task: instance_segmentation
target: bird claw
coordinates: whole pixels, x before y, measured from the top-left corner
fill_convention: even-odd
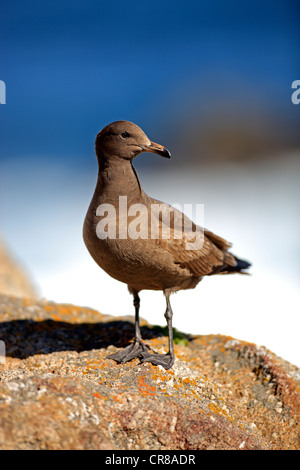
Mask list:
[[[112,359],[119,363],[123,363],[128,362],[137,357],[140,357],[141,363],[150,362],[154,365],[160,365],[166,369],[166,370],[172,367],[175,358],[169,353],[166,354],[152,353],[149,352],[150,348],[140,340],[133,341],[133,343],[117,352],[107,356],[110,359]]]
[[[119,363],[124,363],[130,361],[135,358],[147,353],[150,348],[141,341],[137,340],[136,339],[133,343],[117,352],[107,356],[110,359],[112,359]]]
[[[165,354],[160,354],[156,353],[152,354],[147,351],[142,354],[141,362],[150,362],[154,365],[160,365],[166,369],[166,370],[170,368],[171,368],[174,363],[175,357],[169,353]]]

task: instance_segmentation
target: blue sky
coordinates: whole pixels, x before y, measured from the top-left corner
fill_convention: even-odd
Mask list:
[[[201,113],[224,102],[237,101],[245,111],[257,101],[264,110],[277,113],[293,123],[299,116],[299,109],[291,104],[291,82],[299,77],[299,8],[296,1],[289,0],[240,2],[236,1],[142,1],[114,2],[92,1],[59,1],[14,0],[1,2],[1,32],[0,79],[5,81],[7,89],[7,104],[1,107],[1,159],[30,157],[72,160],[80,165],[85,164],[86,156],[92,151],[95,134],[105,125],[113,120],[126,119],[136,122],[159,137],[196,113]]]

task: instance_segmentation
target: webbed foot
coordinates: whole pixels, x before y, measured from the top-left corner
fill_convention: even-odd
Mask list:
[[[172,367],[173,363],[174,365],[175,356],[170,354],[171,353],[164,354],[154,353],[152,354],[147,351],[142,354],[141,362],[150,362],[155,365],[160,365],[166,369],[166,370]]]
[[[135,358],[148,353],[149,347],[146,345],[140,340],[135,340],[134,342],[119,351],[108,356],[109,359],[112,359],[119,363],[124,363],[130,361]]]

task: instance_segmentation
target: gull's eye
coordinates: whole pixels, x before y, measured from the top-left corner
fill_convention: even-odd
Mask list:
[[[126,139],[130,137],[130,134],[129,133],[125,131],[126,132],[121,133],[121,137],[124,139]]]

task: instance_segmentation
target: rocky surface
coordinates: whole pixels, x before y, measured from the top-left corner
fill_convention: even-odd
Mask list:
[[[20,266],[19,262],[16,262],[13,256],[0,238],[0,293],[20,297],[28,297],[35,298],[37,295],[36,288],[30,280],[28,274],[24,268]]]
[[[122,366],[107,358],[108,354],[132,340],[134,329],[131,317],[118,318],[107,316],[89,308],[1,295],[0,300],[0,338],[6,345],[6,361],[0,365],[0,449],[119,449],[123,450],[149,449],[160,450],[183,449],[299,449],[300,380],[299,369],[276,356],[264,348],[225,336],[189,336],[176,332],[175,352],[178,358],[170,371],[148,364],[140,364],[138,358]],[[142,334],[152,349],[161,352],[167,348],[167,339],[162,330],[142,322]]]

